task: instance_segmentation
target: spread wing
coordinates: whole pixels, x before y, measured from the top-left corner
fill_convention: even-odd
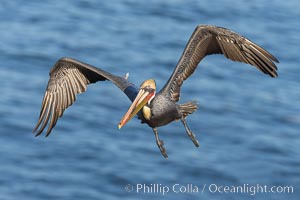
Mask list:
[[[44,96],[42,103],[40,115],[36,126],[32,132],[37,132],[36,136],[40,135],[43,131],[48,123],[50,122],[47,131],[46,136],[48,136],[56,124],[58,118],[62,117],[64,111],[75,102],[77,94],[85,92],[88,84],[94,83],[98,81],[103,81],[108,80],[112,82],[120,88],[124,92],[129,96],[125,91],[128,88],[134,88],[132,84],[125,79],[125,78],[113,75],[105,71],[87,64],[81,62],[71,58],[60,58],[53,67],[50,72],[50,77]]]
[[[244,37],[227,29],[220,27],[205,25],[198,25],[196,28],[188,42],[184,51],[173,73],[161,91],[163,93],[167,94],[175,102],[179,101],[180,93],[180,89],[183,82],[185,80],[191,75],[197,67],[199,63],[205,56],[213,54],[223,54],[225,57],[234,61],[243,62],[254,66],[262,72],[271,76],[272,77],[277,77],[277,68],[274,62],[280,62],[275,57],[261,47]]]

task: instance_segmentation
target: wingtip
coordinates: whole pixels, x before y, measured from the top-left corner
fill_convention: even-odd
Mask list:
[[[42,132],[40,131],[36,133],[34,137],[39,137],[37,136],[41,135]],[[36,131],[32,132],[35,133],[35,132]]]
[[[270,54],[269,59],[276,63],[280,63],[278,59],[273,55],[269,53]]]
[[[277,78],[278,76],[278,75],[277,71],[272,71],[272,73],[267,73],[269,74],[271,78]]]
[[[40,135],[42,133],[38,132],[36,133],[37,130],[39,126],[38,125],[36,126],[35,127],[32,131],[32,134],[36,134],[33,136],[36,137]]]

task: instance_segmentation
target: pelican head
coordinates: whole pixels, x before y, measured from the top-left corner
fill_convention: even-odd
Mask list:
[[[156,90],[156,85],[155,80],[151,79],[148,79],[141,84],[140,87],[139,91],[135,99],[131,105],[127,112],[121,120],[118,126],[119,130],[122,127],[136,115],[147,103],[150,103],[153,98],[154,98]]]

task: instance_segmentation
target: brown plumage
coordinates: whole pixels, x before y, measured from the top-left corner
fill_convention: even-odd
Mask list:
[[[63,58],[58,61],[50,71],[50,79],[43,100],[39,119],[34,130],[40,135],[49,122],[49,124],[46,136],[48,136],[55,125],[59,117],[61,117],[65,109],[71,105],[76,99],[76,95],[86,91],[87,85],[95,82],[108,80],[112,82],[122,90],[133,102],[131,106],[119,124],[119,128],[123,127],[136,113],[143,123],[147,123],[153,130],[157,144],[163,156],[167,158],[167,154],[162,141],[158,136],[157,127],[165,125],[180,119],[184,126],[188,135],[197,148],[199,143],[195,136],[189,128],[186,122],[186,117],[194,112],[199,106],[193,102],[188,102],[184,104],[177,104],[180,97],[180,90],[183,82],[193,74],[199,63],[205,56],[213,54],[222,54],[226,57],[234,61],[242,62],[252,65],[262,72],[273,77],[277,77],[277,66],[273,63],[279,61],[268,52],[261,47],[242,36],[227,29],[219,27],[207,25],[199,25],[192,34],[178,63],[169,79],[163,88],[156,94],[156,86],[155,81],[151,79],[143,82],[139,90],[125,78],[113,75],[103,70],[70,58]]]
[[[50,77],[44,96],[42,103],[40,115],[39,119],[36,126],[33,131],[33,132],[37,131],[36,136],[40,135],[43,131],[49,122],[48,130],[47,128],[46,137],[50,134],[58,119],[58,118],[62,117],[64,111],[75,102],[77,94],[85,92],[87,88],[87,85],[100,81],[110,80],[123,91],[129,86],[133,85],[128,82],[125,78],[112,75],[112,74],[90,65],[70,58],[60,58],[56,63],[50,71]]]
[[[272,77],[277,77],[277,68],[274,62],[279,62],[275,57],[259,46],[246,38],[225,28],[207,25],[200,25],[197,26],[188,42],[182,55],[171,77],[162,90],[162,92],[169,93],[171,98],[175,103],[179,100],[181,84],[191,75],[205,56],[213,54],[224,54],[225,57],[235,61],[243,62],[254,66],[265,74],[268,74]]]

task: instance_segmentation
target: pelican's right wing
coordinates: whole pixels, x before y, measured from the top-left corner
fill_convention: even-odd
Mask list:
[[[47,137],[56,124],[57,120],[62,116],[64,111],[75,102],[77,94],[85,92],[88,84],[94,83],[98,81],[103,81],[108,80],[112,82],[122,90],[130,99],[134,99],[137,92],[134,85],[128,81],[126,78],[113,75],[105,71],[82,62],[76,60],[71,58],[60,58],[53,67],[50,72],[50,77],[44,96],[42,103],[39,119],[36,126],[33,131],[33,132],[37,131],[36,136],[40,135],[43,131],[50,120],[50,123],[46,135]]]

